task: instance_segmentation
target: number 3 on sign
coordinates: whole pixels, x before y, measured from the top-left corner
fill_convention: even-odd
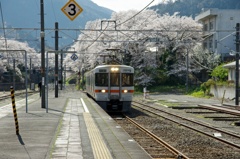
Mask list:
[[[70,4],[69,7],[71,8],[71,12],[68,12],[69,15],[72,16],[76,15],[76,5],[72,4]]]
[[[62,10],[62,11],[69,19],[73,21],[83,10],[78,4],[78,3],[73,0],[69,0],[68,3],[67,3],[63,6],[61,10]]]

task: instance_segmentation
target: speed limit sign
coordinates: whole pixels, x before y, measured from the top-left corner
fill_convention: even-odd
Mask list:
[[[61,10],[62,10],[62,11],[69,19],[73,21],[83,10],[79,5],[78,3],[73,0],[69,0],[69,2],[64,5]]]

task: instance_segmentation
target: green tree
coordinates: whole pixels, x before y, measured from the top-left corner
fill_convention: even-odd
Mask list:
[[[214,68],[212,72],[211,71],[211,75],[215,80],[220,81],[226,81],[228,76],[228,70],[222,66],[225,64],[222,64]]]

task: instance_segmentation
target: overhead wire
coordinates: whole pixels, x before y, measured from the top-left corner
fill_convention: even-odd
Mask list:
[[[151,2],[145,7],[140,11],[134,15],[134,16],[119,24],[117,26],[125,23],[133,18],[139,14],[144,10],[150,5],[152,5],[150,4],[154,2],[154,0]],[[147,18],[141,23],[143,24],[148,18]],[[166,1],[164,0],[163,0],[162,4],[163,3]],[[152,14],[149,16],[150,17]],[[121,32],[121,31],[120,30],[120,32]],[[128,35],[128,37],[129,37],[129,36]]]
[[[135,14],[135,15],[121,23],[116,26],[118,26],[123,24],[132,19],[138,15],[150,5],[155,1],[153,0],[150,2],[150,3],[141,10]]]
[[[124,34],[121,30],[120,32],[129,38],[133,40],[136,40],[132,38],[131,35],[128,35]],[[150,18],[153,14],[151,14],[146,18],[145,19],[140,25],[141,26],[146,20]]]
[[[149,3],[149,4],[137,13],[135,15],[121,23],[117,25],[115,26],[117,26],[121,25],[132,19],[138,15],[144,10],[151,4],[155,1],[153,0]],[[108,24],[106,27],[99,35],[95,40],[95,41],[93,42],[84,49],[83,51],[87,50],[88,48],[94,44],[94,43],[95,42],[99,39],[102,34],[104,34],[104,32],[107,28],[109,24],[109,21]]]
[[[89,45],[87,47],[86,46],[84,50],[83,48],[83,51],[87,50],[89,47],[93,45],[95,41],[97,41],[107,28],[109,24],[110,23],[108,23],[104,30],[100,33],[98,37]]]
[[[137,13],[135,15],[121,23],[115,26],[118,26],[123,24],[132,19],[142,12],[144,10],[155,1],[153,0],[150,2],[150,3]],[[86,50],[91,46],[93,45],[95,41],[97,41],[107,28],[108,26],[107,24],[107,26],[99,35],[95,40],[94,42],[93,42],[84,49],[85,50]]]
[[[134,18],[138,15],[144,10],[151,5],[154,1],[155,0],[152,0],[149,4],[142,9],[130,18],[126,20],[121,23],[116,25],[117,26],[119,26],[125,23]],[[102,33],[95,39],[95,41],[85,48],[87,49],[88,48],[92,45],[93,45],[93,43],[97,41],[103,33],[104,34],[107,35],[103,32],[105,31],[107,27],[106,27]],[[131,35],[127,35],[121,31],[120,32],[129,38],[133,40],[136,40],[132,38]],[[151,16],[150,14],[149,18]],[[146,19],[145,22],[147,19],[146,17]],[[144,23],[143,21],[142,23]]]

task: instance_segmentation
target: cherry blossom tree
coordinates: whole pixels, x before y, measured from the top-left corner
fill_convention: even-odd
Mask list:
[[[177,13],[171,16],[167,14],[159,15],[154,10],[146,10],[140,13],[131,9],[130,11],[118,12],[119,13],[114,12],[109,20],[96,20],[87,23],[84,31],[80,34],[77,42],[72,46],[79,54],[78,60],[74,62],[70,60],[70,55],[65,59],[65,63],[76,70],[89,70],[97,65],[105,62],[102,57],[105,55],[110,55],[114,54],[118,59],[134,67],[136,74],[135,79],[138,85],[147,86],[156,81],[156,74],[160,72],[164,73],[164,76],[168,76],[172,75],[177,76],[182,76],[184,71],[186,72],[186,58],[188,54],[191,61],[198,60],[190,67],[192,72],[209,67],[213,61],[206,61],[210,63],[201,62],[201,57],[204,52],[194,49],[201,41],[202,25],[198,23],[190,17],[181,16]],[[110,48],[120,50],[117,52],[112,52],[106,51]],[[158,69],[161,69],[165,71],[155,71]],[[214,53],[208,56],[215,56]],[[94,29],[100,31],[90,31]],[[152,51],[154,47],[156,50]]]
[[[2,74],[5,72],[14,70],[14,63],[13,61],[15,60],[16,67],[15,68],[15,72],[16,76],[20,78],[21,81],[23,81],[23,77],[20,66],[26,67],[25,66],[25,50],[27,53],[27,66],[29,69],[30,65],[29,59],[31,58],[32,60],[32,64],[37,65],[41,64],[40,63],[40,59],[38,56],[38,55],[34,49],[29,47],[27,43],[21,42],[15,40],[11,40],[7,39],[6,41],[2,38],[0,38],[0,58],[0,73],[2,78],[3,78]],[[6,44],[7,41],[7,46]]]

